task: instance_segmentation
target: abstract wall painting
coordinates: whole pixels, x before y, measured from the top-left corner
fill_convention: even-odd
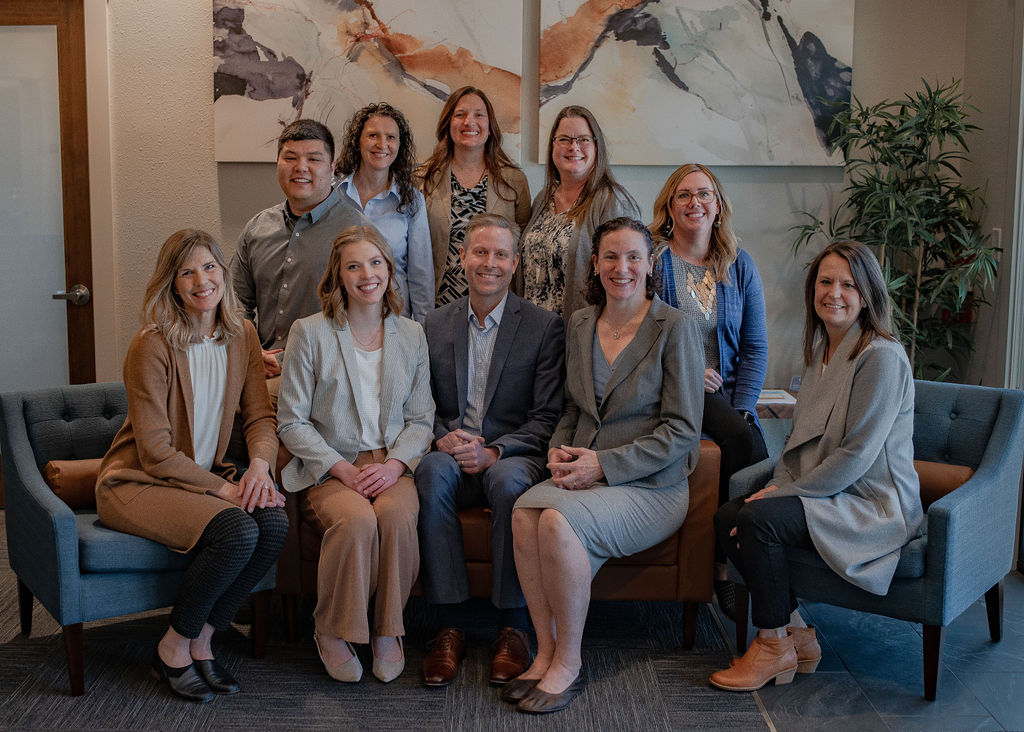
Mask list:
[[[842,153],[833,149],[828,131],[833,112],[828,101],[850,101],[855,0],[541,0],[539,149],[543,158],[550,126],[560,108],[577,103],[593,110],[609,141],[613,164],[676,165],[690,161],[716,165],[841,165]]]
[[[401,110],[411,122],[419,160],[426,158],[433,149],[438,115],[450,92],[467,83],[485,90],[494,105],[505,138],[505,149],[515,159],[519,159],[523,0],[415,0],[213,0],[215,73],[214,78],[215,156],[217,161],[274,161],[277,139],[283,126],[302,116],[325,122],[339,139],[348,118],[358,107],[384,100]]]

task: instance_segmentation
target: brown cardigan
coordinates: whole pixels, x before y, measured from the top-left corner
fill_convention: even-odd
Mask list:
[[[224,403],[217,448],[211,472],[195,464],[192,440],[193,397],[187,352],[173,349],[159,332],[144,329],[135,336],[129,348],[123,370],[129,405],[128,417],[102,462],[97,483],[97,506],[101,522],[112,528],[148,538],[185,552],[197,542],[210,518],[233,504],[208,494],[228,482],[237,482],[236,469],[223,460],[230,439],[237,405],[242,413],[242,427],[250,459],[260,457],[268,461],[273,476],[277,453],[276,421],[269,401],[258,337],[253,325],[246,321],[244,333],[228,344]]]

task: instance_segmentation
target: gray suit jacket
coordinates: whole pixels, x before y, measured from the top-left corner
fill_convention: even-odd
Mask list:
[[[342,459],[353,462],[359,451],[359,418],[355,396],[359,389],[355,347],[349,328],[319,313],[296,321],[291,328],[283,368],[278,407],[280,440],[294,457],[281,471],[284,490],[294,492],[322,482],[332,466]],[[412,471],[430,446],[434,408],[430,392],[428,352],[422,327],[412,320],[391,315],[385,320],[384,329],[380,405],[380,424],[389,458],[399,459]]]
[[[695,322],[656,297],[633,339],[620,356],[606,386],[601,406],[596,405],[591,357],[599,311],[593,306],[574,312],[567,329],[567,369],[565,410],[549,446],[569,445],[595,449],[608,484],[657,488],[684,483],[698,461],[703,405],[704,353]]]
[[[771,496],[800,496],[810,533],[816,550],[833,570],[859,588],[880,595],[886,595],[899,560],[901,547],[919,534],[923,516],[918,478],[913,463],[914,380],[905,352],[901,344],[877,337],[854,360],[849,359],[861,331],[856,323],[848,332],[822,374],[824,341],[813,352],[811,365],[804,369],[792,430],[770,483],[780,486]]]
[[[565,337],[563,320],[557,315],[536,306],[509,292],[497,334],[486,384],[482,433],[486,445],[498,448],[502,456],[528,455],[545,460],[548,442],[561,413],[563,400]],[[468,318],[469,298],[465,297],[429,313],[424,324],[430,357],[431,386],[435,401],[434,438],[439,439],[449,432],[461,427],[467,405],[468,377]]]

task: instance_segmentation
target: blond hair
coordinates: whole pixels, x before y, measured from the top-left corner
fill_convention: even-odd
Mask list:
[[[217,308],[218,341],[226,343],[243,333],[244,319],[233,289],[230,272],[221,249],[211,235],[198,229],[182,229],[172,234],[161,247],[154,272],[147,286],[141,315],[142,325],[162,334],[169,345],[178,350],[186,350],[190,344],[198,342],[201,337],[197,322],[188,312],[174,286],[178,273],[197,249],[206,247],[223,273],[223,294]]]
[[[685,176],[697,172],[704,173],[711,182],[719,210],[717,220],[711,230],[711,236],[706,261],[708,267],[717,281],[725,283],[729,281],[729,269],[736,260],[739,246],[739,240],[731,229],[732,206],[716,176],[705,165],[692,163],[682,165],[671,174],[658,195],[654,204],[654,219],[649,227],[656,240],[667,242],[671,239],[675,223],[671,214],[671,204],[676,189]]]
[[[347,246],[364,241],[371,243],[379,250],[387,265],[389,281],[382,303],[382,319],[392,314],[398,315],[402,312],[403,304],[395,278],[396,265],[393,253],[389,245],[382,235],[373,226],[357,225],[344,229],[333,242],[326,270],[318,286],[317,293],[321,303],[322,311],[327,318],[336,320],[341,325],[347,324],[348,294],[344,287],[341,274],[342,250]]]

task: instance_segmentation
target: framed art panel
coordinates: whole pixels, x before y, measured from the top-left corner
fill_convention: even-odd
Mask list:
[[[508,154],[519,160],[522,45],[522,0],[480,0],[470,3],[454,0],[363,0],[343,3],[335,0],[213,0],[215,153],[217,161],[273,161],[276,156],[276,140],[284,126],[302,116],[325,122],[339,140],[346,121],[360,106],[384,100],[401,110],[411,122],[419,160],[427,157],[434,147],[436,126],[442,105],[451,91],[468,84],[484,89],[494,105]]]
[[[541,0],[539,149],[543,157],[552,120],[566,104],[584,105],[595,114],[609,141],[612,163],[646,165],[699,162],[711,165],[840,165],[842,154],[832,149],[828,129],[834,112],[828,102],[849,102],[852,74],[854,0]]]

